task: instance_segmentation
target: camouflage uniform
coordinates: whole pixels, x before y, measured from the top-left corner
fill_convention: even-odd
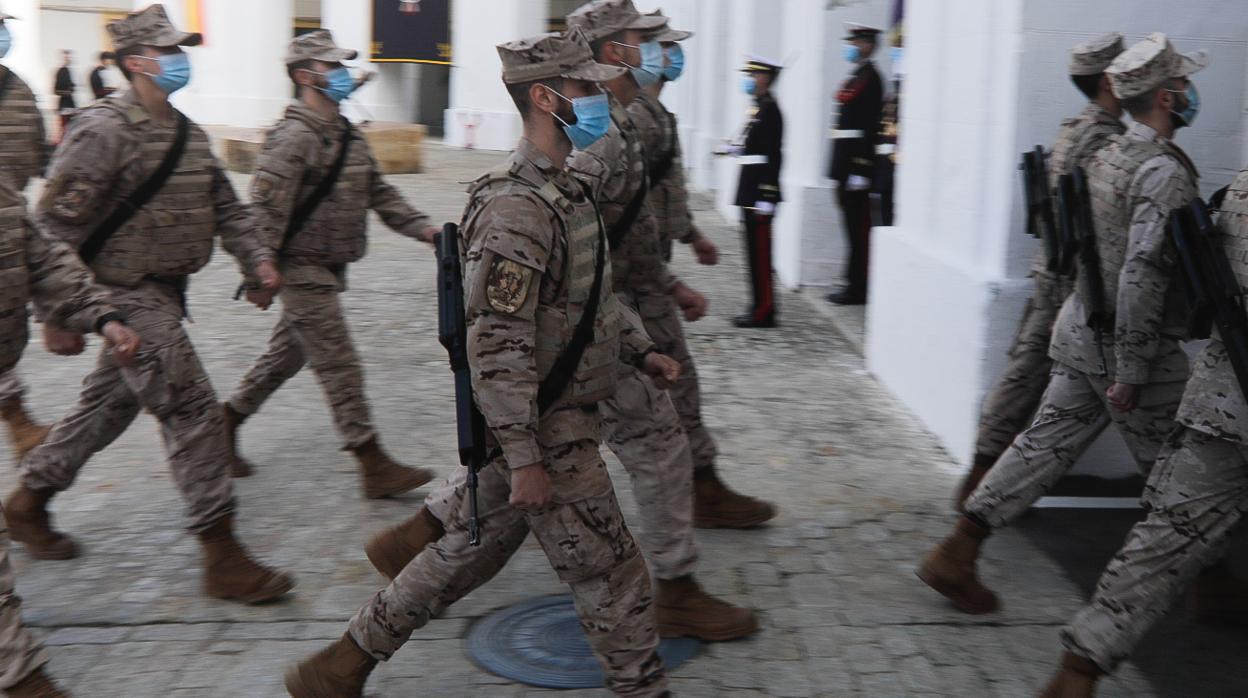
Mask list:
[[[1188,361],[1179,344],[1185,333],[1185,312],[1181,284],[1172,283],[1173,257],[1165,230],[1169,212],[1196,196],[1197,172],[1185,152],[1147,126],[1136,122],[1124,136],[1115,136],[1107,146],[1095,154],[1087,170],[1105,299],[1116,299],[1113,330],[1103,347],[1087,324],[1081,292],[1072,293],[1060,309],[1049,354],[1056,362],[1034,423],[1017,438],[966,503],[966,513],[993,528],[1007,525],[1045,493],[1111,421],[1118,427],[1143,473],[1149,472],[1165,437],[1175,428],[1174,415],[1188,375]],[[1105,391],[1114,381],[1141,386],[1138,406],[1129,413],[1109,408]]]
[[[362,134],[353,130],[346,161],[338,183],[282,253],[282,272],[286,282],[280,294],[283,315],[275,328],[266,351],[243,378],[228,404],[241,415],[254,414],[267,398],[307,363],[311,364],[331,405],[336,426],[347,448],[357,448],[375,437],[364,388],[364,378],[337,295],[345,288],[345,266],[362,258],[367,247],[367,212],[371,208],[394,230],[416,239],[428,225],[428,219],[408,205],[391,185],[385,182]],[[338,155],[346,125],[341,121],[327,121],[299,102],[288,106],[285,117],[269,131],[251,188],[253,205],[273,248],[280,248],[287,223],[298,203],[307,199]]]
[[[160,192],[109,239],[90,266],[96,278],[144,341],[133,368],[119,368],[108,351],[101,351],[96,369],[85,379],[78,405],[55,425],[45,442],[29,454],[22,464],[22,485],[32,490],[67,490],[88,458],[115,440],[145,408],[161,422],[173,476],[189,506],[190,530],[202,532],[234,509],[223,439],[223,422],[211,384],[181,323],[186,311],[183,289],[187,277],[208,263],[216,234],[246,271],[275,254],[255,233],[256,223],[239,201],[210,148],[206,132],[191,123],[189,137],[178,167]],[[157,123],[130,91],[80,111],[50,166],[47,188],[38,209],[38,220],[52,236],[78,249],[123,196],[135,190],[159,166],[175,137],[175,128]]]

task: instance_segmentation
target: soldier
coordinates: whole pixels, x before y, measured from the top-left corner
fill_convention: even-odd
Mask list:
[[[337,295],[346,289],[346,266],[363,257],[367,243],[367,211],[372,208],[392,230],[429,243],[437,231],[384,180],[363,136],[341,116],[339,104],[355,89],[354,79],[340,61],[355,59],[357,51],[338,48],[328,30],[318,30],[293,39],[286,58],[287,69],[298,90],[298,100],[287,108],[286,115],[269,132],[257,163],[251,190],[253,206],[282,261],[282,315],[272,335],[267,352],[257,360],[223,408],[233,475],[251,475],[252,465],[237,455],[236,437],[239,424],[255,413],[270,395],[309,362],[324,388],[340,436],[359,463],[365,497],[384,498],[421,486],[433,478],[429,470],[407,468],[393,461],[379,446],[364,392],[364,378]],[[262,308],[272,301],[271,291],[255,290]],[[328,178],[332,188],[321,191]],[[311,215],[301,215],[311,206]]]
[[[563,166],[574,146],[584,148],[607,132],[606,102],[597,85],[624,71],[595,63],[587,44],[557,33],[499,45],[505,84],[524,120],[524,137],[505,165],[473,182],[462,228],[468,343],[474,392],[489,428],[492,454],[480,474],[481,547],[469,546],[467,528],[470,511],[462,482],[456,489],[444,536],[414,558],[351,622],[349,630],[340,640],[288,671],[285,686],[295,698],[359,697],[376,661],[388,659],[412,634],[453,602],[495,576],[532,530],[560,578],[570,586],[590,644],[605,670],[609,689],[622,696],[667,696],[667,680],[657,648],[652,594],[644,561],[624,522],[600,451],[598,401],[613,392],[619,360],[630,361],[658,380],[675,378],[679,365],[656,352],[633,318],[627,325],[611,286],[611,264],[606,252],[605,229],[590,194]],[[596,306],[595,329],[568,386],[544,414],[537,405],[538,388],[566,347],[576,324]]]
[[[28,338],[27,305],[32,296],[44,306],[46,319],[82,332],[99,332],[111,346],[112,359],[122,365],[132,365],[139,343],[139,337],[124,324],[123,316],[109,304],[108,297],[92,284],[91,276],[71,249],[62,243],[46,239],[27,218],[24,199],[4,178],[0,179],[0,308],[0,380],[12,373],[27,343]],[[64,695],[43,672],[42,667],[48,659],[40,644],[22,624],[13,571],[9,559],[9,535],[0,529],[0,688],[9,696],[35,698],[56,698]]]
[[[1049,345],[1058,311],[1072,289],[1072,279],[1048,268],[1048,255],[1043,246],[1034,255],[1030,274],[1034,282],[1033,294],[1023,314],[1023,319],[1008,355],[1007,366],[983,404],[972,469],[959,487],[955,499],[956,508],[960,511],[966,499],[1013,440],[1031,421],[1047,384],[1052,361],[1049,357]],[[1124,49],[1122,35],[1112,33],[1072,48],[1069,72],[1073,83],[1089,100],[1080,114],[1063,122],[1049,162],[1050,184],[1055,189],[1057,178],[1087,164],[1093,154],[1107,144],[1111,136],[1121,134],[1126,130],[1121,120],[1122,108],[1103,72]]]
[[[876,152],[884,100],[883,81],[871,58],[877,48],[879,29],[847,22],[843,48],[845,60],[853,66],[853,72],[841,87],[836,97],[840,109],[836,128],[832,133],[834,145],[828,176],[836,183],[838,202],[843,214],[847,244],[850,252],[845,288],[828,296],[830,302],[842,305],[860,305],[865,303],[868,289],[867,278],[871,227],[870,191],[876,171]]]
[[[46,140],[43,118],[39,111],[35,96],[27,84],[7,67],[0,65],[0,177],[20,193],[25,190],[30,179],[42,173],[47,164],[49,150]],[[36,424],[25,410],[23,399],[25,388],[15,369],[0,375],[0,416],[7,424],[11,443],[17,460],[46,437],[48,427]],[[10,31],[6,23],[17,18],[0,10],[0,59],[4,58],[12,44]]]
[[[783,151],[783,116],[772,94],[772,89],[782,69],[778,62],[758,57],[751,57],[744,67],[743,90],[755,100],[742,134],[730,145],[716,150],[716,154],[739,156],[741,167],[735,204],[742,209],[744,241],[748,256],[752,303],[748,312],[734,319],[734,325],[741,328],[770,328],[776,326],[777,307],[772,262],[772,225],[777,206],[782,199],[780,185]]]
[[[1198,175],[1189,157],[1172,141],[1173,133],[1186,123],[1171,114],[1182,114],[1186,108],[1188,77],[1206,65],[1204,54],[1179,55],[1163,34],[1154,34],[1117,56],[1107,70],[1114,94],[1136,121],[1124,135],[1111,137],[1109,144],[1094,154],[1087,169],[1100,270],[1106,303],[1114,302],[1112,324],[1103,347],[1096,332],[1088,326],[1083,283],[1065,300],[1056,322],[1049,354],[1054,361],[1051,377],[1033,424],[1019,436],[967,500],[955,530],[925,559],[918,572],[921,579],[965,613],[988,613],[998,609],[997,596],[978,581],[974,567],[983,542],[994,529],[1006,526],[1022,514],[1064,474],[1109,423],[1117,426],[1142,472],[1149,473],[1164,439],[1177,427],[1174,418],[1188,373],[1188,361],[1178,341],[1187,333],[1182,285],[1173,279],[1174,252],[1165,230],[1170,211],[1196,196]]]
[[[205,593],[216,598],[255,602],[276,598],[293,588],[292,578],[253,562],[232,533],[234,507],[222,416],[210,382],[183,327],[187,277],[208,263],[216,234],[246,272],[274,291],[281,283],[271,247],[255,233],[256,224],[238,199],[211,151],[206,133],[169,105],[169,95],[190,81],[189,61],[179,46],[199,45],[202,36],[176,31],[159,3],[107,25],[130,90],[81,111],[50,166],[47,186],[38,209],[38,220],[51,236],[78,249],[112,302],[146,341],[132,368],[123,366],[106,349],[87,378],[77,405],[23,461],[20,484],[3,504],[11,535],[37,559],[69,559],[79,554],[74,540],[53,528],[47,502],[58,492],[69,488],[88,458],[118,438],[144,408],[160,421],[173,477],[189,507],[189,529],[201,539],[205,555]],[[53,351],[81,351],[81,333],[52,319],[44,323],[45,342]]]

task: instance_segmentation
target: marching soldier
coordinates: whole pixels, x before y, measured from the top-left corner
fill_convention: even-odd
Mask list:
[[[1048,254],[1042,245],[1033,259],[1030,274],[1034,282],[1033,294],[1023,315],[1023,320],[1009,352],[1007,366],[983,404],[972,469],[959,487],[955,500],[958,509],[1017,435],[1030,423],[1047,385],[1052,361],[1048,355],[1054,322],[1063,303],[1072,290],[1072,279],[1048,268]],[[1073,83],[1090,100],[1080,114],[1063,122],[1049,162],[1050,186],[1055,189],[1057,178],[1087,164],[1093,154],[1107,144],[1112,136],[1122,134],[1126,129],[1121,120],[1122,108],[1103,72],[1124,49],[1122,35],[1111,33],[1072,49],[1069,72]]]
[[[169,96],[190,81],[189,60],[180,47],[199,45],[202,36],[175,30],[159,3],[108,25],[121,69],[131,84],[128,92],[102,101],[81,112],[50,165],[48,183],[38,210],[38,221],[52,237],[77,248],[116,308],[146,340],[132,367],[123,366],[106,347],[85,383],[77,405],[22,462],[20,484],[5,502],[5,517],[13,538],[38,559],[70,559],[79,553],[73,540],[53,527],[47,508],[51,497],[70,486],[87,460],[118,437],[144,409],[160,420],[173,477],[189,507],[190,530],[200,538],[204,551],[204,591],[212,597],[254,603],[283,596],[294,584],[288,575],[263,567],[250,558],[232,533],[234,504],[221,413],[210,382],[183,327],[186,279],[208,262],[217,234],[244,270],[272,291],[281,286],[272,248],[255,234],[255,222],[238,200],[210,149],[206,133],[169,105]],[[45,343],[54,351],[81,350],[80,329],[62,326],[54,317],[44,323]]]
[[[866,302],[870,239],[872,227],[870,193],[876,172],[876,153],[884,101],[883,81],[871,58],[877,47],[880,29],[849,23],[844,41],[844,58],[855,67],[853,72],[836,95],[840,110],[836,128],[832,134],[834,144],[829,176],[836,183],[838,202],[843,213],[847,244],[850,252],[845,288],[828,296],[828,301],[843,305],[860,305]]]
[[[674,378],[679,365],[658,354],[633,319],[627,325],[613,290],[605,229],[592,198],[563,165],[574,147],[586,147],[605,134],[610,121],[596,118],[605,98],[596,86],[624,72],[595,62],[584,39],[550,34],[500,45],[504,82],[524,120],[524,137],[503,167],[476,180],[461,228],[469,358],[475,396],[489,427],[493,453],[480,475],[481,546],[469,546],[467,530],[470,509],[462,482],[456,486],[443,537],[414,558],[353,620],[342,639],[288,671],[285,684],[294,698],[359,697],[376,661],[388,659],[430,618],[495,575],[532,530],[560,578],[570,585],[591,646],[604,668],[609,689],[622,696],[667,696],[667,679],[658,653],[652,593],[644,560],[624,521],[600,452],[598,401],[614,392],[619,360],[628,361],[661,380]],[[538,407],[539,384],[546,380],[583,314],[595,312],[594,331],[567,386],[546,413]]]
[[[1165,230],[1169,213],[1197,195],[1197,171],[1188,156],[1171,140],[1176,129],[1188,123],[1184,114],[1195,102],[1185,94],[1190,76],[1206,65],[1204,54],[1180,55],[1162,33],[1146,38],[1117,57],[1107,70],[1114,94],[1135,120],[1130,129],[1093,155],[1087,170],[1100,270],[1079,270],[1100,276],[1112,324],[1103,345],[1087,321],[1091,298],[1084,298],[1083,283],[1062,304],[1049,353],[1054,360],[1050,380],[1032,425],[1019,436],[967,500],[954,532],[925,559],[918,572],[921,579],[964,612],[975,614],[996,611],[999,599],[977,579],[975,565],[983,542],[994,529],[1006,526],[1022,514],[1056,482],[1109,424],[1116,425],[1144,474],[1150,472],[1164,439],[1176,428],[1175,415],[1188,373],[1188,361],[1178,341],[1187,334],[1182,285],[1173,279],[1174,252]]]
[[[258,157],[251,201],[281,258],[281,271],[285,282],[281,290],[282,315],[272,335],[267,352],[252,366],[223,410],[234,476],[250,475],[253,466],[237,455],[236,430],[287,380],[309,363],[324,388],[339,434],[360,465],[365,497],[384,498],[421,486],[433,478],[429,470],[405,467],[393,461],[379,446],[364,392],[364,378],[338,298],[346,286],[346,266],[363,257],[367,243],[367,211],[372,208],[394,231],[430,243],[435,232],[424,215],[412,209],[383,178],[364,137],[341,116],[339,104],[355,89],[355,82],[341,61],[354,59],[358,52],[337,47],[329,30],[318,30],[293,39],[286,58],[287,69],[299,90],[298,100],[287,108],[285,117],[272,128]],[[261,308],[269,305],[274,293],[255,289]]]
[[[0,177],[20,193],[24,191],[30,179],[40,174],[46,166],[49,152],[43,118],[39,111],[35,95],[25,82],[7,67],[0,64]],[[11,443],[17,460],[46,437],[48,427],[36,424],[26,412],[23,399],[25,388],[15,369],[0,375],[0,416],[7,424]],[[11,33],[6,23],[17,18],[0,10],[0,59],[4,58],[12,44]]]

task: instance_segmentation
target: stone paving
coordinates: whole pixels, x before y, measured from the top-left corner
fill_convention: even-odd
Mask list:
[[[672,675],[678,696],[1034,695],[1059,655],[1057,628],[1071,616],[1129,521],[1089,519],[1075,526],[1057,512],[1044,512],[990,542],[984,573],[1005,597],[1005,611],[989,619],[963,617],[915,580],[912,567],[949,524],[948,499],[959,470],[904,409],[865,373],[861,359],[812,305],[816,298],[785,294],[779,331],[736,331],[728,321],[744,304],[745,277],[735,228],[702,205],[697,221],[724,249],[720,267],[697,267],[684,249],[677,250],[677,271],[712,298],[712,315],[688,329],[703,378],[708,421],[719,441],[725,478],[737,487],[779,502],[783,512],[770,528],[751,532],[701,531],[701,579],[712,592],[762,610],[765,629],[748,641],[712,646]],[[415,511],[424,493],[380,503],[363,501],[348,457],[339,448],[318,384],[307,371],[294,378],[243,430],[243,448],[260,472],[237,483],[242,537],[259,556],[296,574],[298,592],[286,603],[248,609],[199,596],[198,546],[182,529],[181,505],[168,475],[154,422],[147,416],[85,468],[76,486],[53,502],[59,524],[84,543],[85,556],[70,562],[35,562],[19,549],[13,554],[26,620],[48,639],[52,671],[81,697],[278,696],[284,667],[343,633],[347,620],[381,583],[360,549],[370,533]],[[345,297],[382,440],[398,457],[449,472],[455,467],[450,374],[437,339],[431,252],[374,223],[371,254],[350,270],[352,289]],[[522,599],[562,590],[540,551],[530,540],[503,574],[429,625],[390,663],[380,666],[368,688],[372,696],[532,696],[554,694],[507,682],[477,669],[466,656],[461,641],[473,618]],[[1225,695],[1242,692],[1242,635],[1198,630],[1179,617],[1162,635],[1151,674],[1131,665],[1105,684],[1103,695]],[[219,391],[227,393],[263,348],[275,316],[229,300],[236,280],[233,262],[221,255],[191,285],[192,335]],[[392,178],[413,202],[439,220],[456,219],[465,199],[460,183],[498,162],[499,154],[432,147],[426,174]],[[33,342],[21,367],[37,415],[51,421],[72,401],[93,358],[55,359]],[[1082,546],[1090,552],[1077,575],[1064,570],[1063,551]],[[0,483],[6,492],[14,483],[13,467],[4,467]],[[620,494],[629,515],[636,509],[626,486]],[[616,483],[628,480],[614,463]]]

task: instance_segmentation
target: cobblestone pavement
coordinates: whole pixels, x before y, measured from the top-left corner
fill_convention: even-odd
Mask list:
[[[678,271],[712,297],[712,316],[688,328],[703,377],[708,421],[720,442],[724,475],[736,487],[781,503],[782,514],[769,529],[751,532],[701,532],[701,578],[711,591],[764,611],[764,629],[750,641],[715,645],[673,674],[679,696],[950,695],[1032,696],[1058,656],[1057,629],[1074,611],[1126,524],[1059,527],[1060,513],[1046,512],[990,542],[984,572],[1005,598],[1005,612],[984,620],[957,614],[916,580],[912,567],[950,522],[948,499],[958,471],[927,433],[864,372],[861,360],[801,295],[782,298],[782,328],[776,332],[735,331],[727,320],[744,306],[744,274],[735,227],[702,206],[698,222],[726,251],[721,267],[696,267],[685,249],[677,250]],[[35,562],[19,549],[14,555],[26,620],[48,637],[52,671],[81,696],[277,696],[284,667],[344,632],[346,621],[381,583],[361,552],[370,533],[415,511],[424,493],[378,503],[363,501],[349,459],[339,449],[318,384],[307,371],[294,378],[243,430],[242,446],[260,472],[238,483],[241,535],[259,556],[298,575],[297,593],[286,603],[249,609],[200,597],[197,543],[181,530],[181,506],[165,466],[154,421],[146,417],[85,468],[75,487],[54,502],[58,523],[84,543],[85,556],[70,562]],[[366,370],[382,441],[400,458],[450,472],[454,465],[451,381],[437,337],[431,252],[375,224],[371,254],[351,270],[351,291],[344,299]],[[521,599],[561,590],[538,548],[530,541],[496,581],[468,597],[419,635],[370,682],[370,696],[547,696],[492,676],[471,665],[461,640],[473,618]],[[232,260],[220,255],[192,284],[192,335],[219,391],[227,393],[264,346],[275,316],[229,300],[236,281]],[[1170,695],[1233,694],[1243,636],[1200,632],[1179,619],[1183,642],[1165,632],[1154,670],[1169,677]],[[392,178],[416,204],[442,221],[457,217],[465,198],[460,184],[498,161],[499,154],[432,148],[426,174]],[[52,359],[34,342],[22,366],[38,416],[51,421],[71,403],[92,358]],[[1155,695],[1161,683],[1132,665],[1106,685],[1105,695]],[[1078,585],[1052,557],[1088,538],[1097,540]],[[1220,666],[1226,682],[1200,678],[1209,666]],[[1050,523],[1060,529],[1045,540],[1029,533]],[[5,466],[0,481],[6,492],[14,482],[13,469]],[[626,487],[620,491],[627,512],[636,509]],[[628,479],[613,465],[617,484]]]

